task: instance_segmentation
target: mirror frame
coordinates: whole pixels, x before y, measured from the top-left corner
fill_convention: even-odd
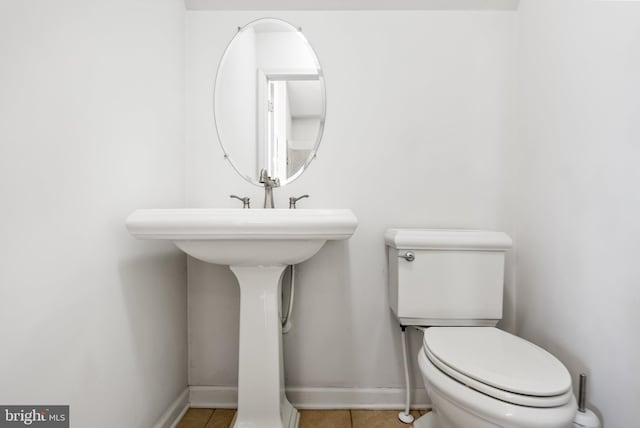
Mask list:
[[[326,108],[327,104],[326,87],[323,71],[317,54],[304,34],[301,27],[296,27],[283,19],[267,17],[256,19],[241,27],[237,27],[237,31],[233,38],[229,41],[219,61],[214,82],[213,97],[213,107],[214,123],[219,144],[224,154],[224,157],[238,174],[248,182],[263,188],[263,184],[258,181],[258,177],[254,178],[239,169],[234,163],[224,145],[218,123],[216,111],[216,90],[218,86],[221,70],[225,56],[239,33],[262,21],[274,21],[291,28],[300,38],[314,56],[320,84],[322,101],[321,111],[322,115],[319,126],[318,132],[314,146],[301,168],[291,176],[284,179],[280,179],[280,186],[283,186],[294,181],[302,175],[312,161],[316,158],[318,149],[324,133],[326,118]]]

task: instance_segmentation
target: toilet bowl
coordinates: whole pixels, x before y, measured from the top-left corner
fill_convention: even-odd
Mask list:
[[[571,388],[571,381],[568,371],[553,355],[525,340],[492,327],[434,327],[425,330],[423,345],[418,355],[418,361],[426,389],[432,401],[433,410],[413,423],[415,428],[570,428],[576,411],[576,403]]]

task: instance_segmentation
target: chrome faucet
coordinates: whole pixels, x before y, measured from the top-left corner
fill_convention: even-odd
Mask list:
[[[267,170],[263,168],[260,172],[259,182],[264,185],[265,193],[264,204],[264,208],[275,208],[274,204],[273,195],[273,188],[280,186],[279,178],[272,178],[268,176]]]

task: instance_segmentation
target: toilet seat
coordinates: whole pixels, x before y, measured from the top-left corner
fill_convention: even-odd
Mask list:
[[[542,408],[563,406],[573,398],[570,375],[561,362],[548,352],[525,340],[492,327],[432,327],[424,330],[424,353],[436,368],[455,380],[477,391],[502,401],[517,405]]]

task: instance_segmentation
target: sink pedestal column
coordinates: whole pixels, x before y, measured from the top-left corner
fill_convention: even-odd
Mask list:
[[[285,266],[232,266],[230,268],[238,279],[240,290],[239,378],[238,383],[238,410],[234,428],[296,428],[298,424],[299,414],[286,398],[284,390],[284,380],[281,323],[279,309],[281,296],[280,291],[280,282]]]

